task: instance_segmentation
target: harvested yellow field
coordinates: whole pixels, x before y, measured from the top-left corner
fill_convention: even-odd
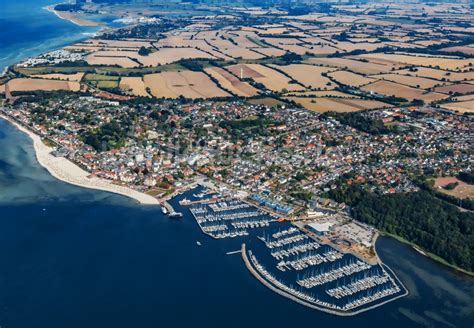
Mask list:
[[[271,48],[269,47],[267,48],[253,48],[253,51],[260,53],[268,57],[278,57],[283,56],[286,52],[286,51],[275,48]]]
[[[333,111],[340,112],[351,112],[369,109],[382,108],[387,108],[392,106],[382,102],[370,100],[354,99],[326,98],[293,97],[285,97],[286,99],[294,101],[299,104],[310,110],[321,112]]]
[[[469,55],[474,55],[474,47],[470,46],[456,46],[452,47],[440,49],[443,51],[454,52],[462,52]]]
[[[443,82],[437,80],[420,77],[409,76],[405,75],[391,74],[383,74],[379,75],[375,75],[371,76],[371,77],[381,80],[385,80],[417,88],[426,89],[432,88],[439,85],[443,85]]]
[[[473,113],[474,111],[474,100],[468,100],[470,101],[455,102],[453,103],[441,104],[440,107],[451,110],[460,112],[461,113]]]
[[[251,50],[232,43],[226,39],[216,38],[212,38],[207,40],[210,44],[226,55],[233,58],[252,59],[260,59],[266,57],[263,55],[258,53]]]
[[[263,105],[267,106],[272,107],[283,105],[286,103],[274,98],[267,97],[265,98],[260,98],[252,99],[248,100],[248,103],[258,105]]]
[[[322,75],[322,73],[326,73],[333,70],[333,69],[325,67],[311,65],[301,64],[292,64],[287,66],[273,65],[269,65],[276,69],[284,72],[293,79],[304,85],[304,86],[308,88],[323,89],[334,89],[335,85],[331,81],[330,79]]]
[[[82,78],[84,75],[84,73],[77,73],[73,74],[50,74],[34,75],[31,77],[37,78],[50,79],[54,80],[71,81],[79,82]]]
[[[250,49],[248,49],[237,47],[231,47],[233,48],[228,48],[222,49],[224,48],[219,48],[219,52],[220,51],[229,56],[235,59],[241,58],[244,59],[261,59],[265,57],[265,56]]]
[[[411,71],[407,69],[401,70],[396,71],[397,74],[409,75],[417,77],[422,77],[431,78],[439,80],[452,81],[474,80],[474,72],[451,72],[443,70],[423,67],[416,67],[416,71]]]
[[[443,99],[448,96],[442,94],[433,92],[427,93],[423,90],[413,88],[392,82],[379,80],[381,81],[374,82],[363,87],[360,89],[369,92],[373,92],[384,95],[389,96],[401,97],[409,100],[420,99],[428,103],[437,100]]]
[[[256,95],[259,91],[246,82],[240,81],[238,78],[227,71],[219,67],[211,67],[204,70],[214,78],[219,81],[220,85],[225,89],[238,96],[249,97]]]
[[[341,98],[345,98],[360,99],[360,97],[354,95],[332,90],[329,90],[325,91],[309,91],[295,92],[291,92],[284,95],[286,96],[307,97],[307,96],[312,97],[326,97]]]
[[[361,42],[357,43],[345,42],[338,42],[336,46],[340,49],[350,52],[350,51],[359,50],[363,50],[372,51],[385,45],[384,43],[376,42],[378,43]]]
[[[163,39],[161,39],[155,43],[153,44],[157,47],[172,47],[172,48],[176,47],[180,48],[181,47],[195,46],[196,44],[200,44],[205,42],[202,40],[197,40],[193,39],[193,40],[189,39],[189,37],[182,35],[168,35]]]
[[[291,81],[288,77],[268,67],[258,64],[238,64],[227,67],[227,69],[235,75],[240,77],[242,73],[242,78],[251,78],[255,81],[264,85],[268,89],[276,92],[304,90],[305,88],[298,84],[290,83]]]
[[[372,53],[374,54],[366,54],[353,57],[356,58],[363,58],[373,62],[382,63],[390,63],[395,64],[400,63],[434,68],[438,67],[442,69],[455,70],[460,70],[470,65],[474,65],[474,59],[459,59],[455,58],[441,57],[422,55],[416,56],[412,55],[396,54]]]
[[[453,84],[440,87],[436,88],[435,91],[441,93],[452,94],[456,93],[461,94],[473,93],[474,91],[474,85],[472,84],[458,83],[460,84]]]
[[[119,87],[124,90],[132,94],[132,95],[146,97],[150,96],[146,90],[145,84],[142,77],[122,77],[120,81]]]
[[[156,97],[161,98],[177,98],[181,96],[194,99],[199,98],[227,97],[231,95],[221,89],[212,82],[208,76],[201,72],[182,71],[180,72],[165,72],[154,74],[149,74],[144,76],[144,82],[146,87],[150,88],[151,94]]]
[[[127,57],[126,56],[122,57],[114,57],[96,56],[95,54],[91,54],[86,57],[86,62],[90,65],[101,65],[112,66],[116,65],[125,68],[132,68],[140,66],[138,63]]]
[[[11,92],[18,91],[48,91],[61,90],[80,91],[80,85],[78,82],[74,82],[54,80],[37,79],[27,78],[18,78],[11,80],[7,83],[9,87]]]
[[[166,38],[158,41],[154,45],[162,50],[168,48],[177,48],[175,49],[184,48],[188,49],[193,48],[200,50],[213,56],[217,58],[228,60],[232,59],[232,58],[222,53],[218,52],[215,48],[208,44],[206,42],[204,39],[192,39],[186,38],[182,35],[177,36],[171,35]]]
[[[111,51],[99,51],[92,54],[87,57],[88,64],[90,59],[109,65],[117,64],[123,67],[134,67],[139,66],[139,63],[145,66],[155,66],[169,64],[184,59],[193,59],[198,58],[215,59],[215,57],[210,55],[207,53],[194,48],[161,48],[157,51],[152,53],[147,56],[140,56],[137,51],[121,51],[117,50]],[[106,58],[104,62],[104,58]]]
[[[459,102],[462,101],[474,100],[474,94],[469,94],[471,95],[458,96],[454,98],[454,100]]]
[[[169,64],[178,61],[182,59],[194,59],[198,58],[215,59],[215,57],[210,55],[207,53],[194,48],[160,48],[157,52],[152,53],[148,56],[140,56],[140,58],[137,58],[143,65],[148,66],[152,66]]]
[[[327,74],[333,79],[340,83],[345,85],[358,87],[369,83],[374,82],[374,79],[363,76],[359,74],[354,73],[347,71],[335,71]]]
[[[301,55],[305,55],[308,51],[309,53],[311,49],[307,48],[297,44],[279,44],[278,47],[287,51],[295,53]]]
[[[267,44],[273,45],[274,46],[281,47],[284,45],[297,45],[302,43],[301,41],[295,38],[260,38]]]
[[[306,61],[312,64],[340,68],[346,68],[351,71],[362,74],[366,74],[370,75],[390,72],[394,66],[390,64],[379,64],[371,63],[355,60],[344,58],[310,58]]]
[[[319,55],[324,55],[333,54],[340,50],[332,46],[328,45],[305,45],[304,47],[306,50],[306,54]]]

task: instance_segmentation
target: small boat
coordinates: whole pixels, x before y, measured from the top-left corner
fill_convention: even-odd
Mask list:
[[[180,206],[181,205],[187,205],[191,202],[186,198],[185,198],[179,201]]]
[[[196,240],[196,244],[199,246],[203,245],[200,243],[202,242],[197,241]]]
[[[180,212],[173,212],[169,214],[169,217],[172,218],[179,218],[183,217],[183,214]]]

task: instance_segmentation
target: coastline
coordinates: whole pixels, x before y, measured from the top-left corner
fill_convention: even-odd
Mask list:
[[[75,17],[73,13],[68,12],[58,11],[54,9],[55,5],[52,5],[42,8],[50,12],[55,14],[58,18],[69,21],[74,24],[85,27],[95,27],[103,25],[99,23],[91,20],[82,19]]]
[[[64,157],[56,157],[51,154],[52,148],[45,145],[39,136],[4,114],[0,113],[0,119],[3,119],[11,124],[20,131],[28,135],[33,142],[36,158],[39,164],[47,170],[51,175],[57,179],[70,184],[85,188],[92,189],[114,193],[134,199],[143,205],[159,205],[159,201],[155,198],[149,195],[137,191],[130,188],[113,184],[111,181],[95,177],[90,177],[90,173],[82,169]]]
[[[474,278],[474,272],[471,272],[449,263],[445,260],[438,256],[432,253],[426,251],[422,249],[417,245],[403,238],[396,235],[385,232],[380,231],[381,235],[392,238],[406,245],[410,246],[419,254],[432,260],[437,263],[442,265],[448,267],[456,272],[464,274]]]

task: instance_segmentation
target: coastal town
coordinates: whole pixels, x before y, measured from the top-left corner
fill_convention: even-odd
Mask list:
[[[318,7],[316,12],[269,11],[258,8],[232,8],[224,6],[211,15],[192,15],[188,18],[138,14],[132,10],[119,19],[128,26],[106,30],[92,38],[23,61],[7,68],[0,78],[1,116],[32,137],[38,161],[54,176],[72,184],[126,195],[144,204],[161,204],[163,213],[176,219],[189,212],[204,235],[212,239],[242,238],[241,254],[248,271],[267,287],[302,305],[336,315],[354,315],[406,296],[409,291],[390,268],[379,259],[375,245],[379,234],[390,235],[414,247],[417,251],[470,276],[474,270],[472,211],[474,207],[473,149],[474,75],[472,10],[464,5],[402,6],[397,4],[385,7],[377,5],[339,5]],[[79,15],[94,11],[95,5],[62,5],[48,9],[77,23]],[[456,12],[447,19],[446,12]]]
[[[165,103],[132,105],[95,97],[70,94],[60,100],[53,98],[39,102],[25,98],[14,105],[3,109],[4,113],[27,126],[56,147],[55,156],[67,158],[95,176],[113,181],[160,198],[165,198],[197,177],[203,176],[250,195],[261,195],[287,205],[281,213],[301,215],[321,202],[342,209],[344,204],[336,204],[324,199],[327,192],[335,187],[343,176],[348,184],[360,184],[369,191],[383,194],[410,192],[419,188],[410,177],[414,175],[456,176],[459,172],[470,169],[473,157],[469,150],[472,142],[471,118],[428,107],[395,108],[371,111],[357,114],[372,125],[380,124],[384,129],[374,132],[365,132],[344,124],[330,114],[319,114],[296,107],[255,105],[237,101],[224,103],[209,101],[187,104],[171,101]],[[389,122],[389,130],[383,122]]]

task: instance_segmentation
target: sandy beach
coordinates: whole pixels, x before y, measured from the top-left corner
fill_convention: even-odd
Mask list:
[[[62,19],[67,20],[77,25],[82,26],[87,26],[91,27],[103,25],[101,23],[90,20],[78,18],[75,14],[71,12],[53,10],[55,5],[51,5],[53,6],[48,6],[43,8],[53,13],[58,17]]]
[[[25,133],[32,139],[37,159],[40,165],[47,169],[50,174],[56,178],[65,182],[78,186],[86,188],[100,190],[122,195],[132,198],[145,205],[158,205],[159,201],[155,198],[151,196],[134,190],[130,188],[113,184],[111,181],[94,177],[90,177],[90,174],[67,159],[62,157],[55,157],[50,153],[53,149],[45,145],[39,136],[35,134],[5,115],[0,114],[0,117],[8,121],[21,131]]]

